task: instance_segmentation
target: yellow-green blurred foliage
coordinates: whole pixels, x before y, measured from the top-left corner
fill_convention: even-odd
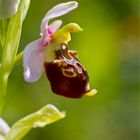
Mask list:
[[[79,54],[79,59],[90,75],[90,84],[92,88],[96,88],[98,90],[98,94],[93,97],[84,97],[80,99],[69,99],[55,95],[51,92],[50,85],[44,73],[42,77],[38,82],[31,84],[25,82],[23,78],[23,71],[22,64],[16,66],[13,71],[10,77],[3,116],[7,122],[11,125],[20,118],[38,109],[48,103],[52,103],[62,110],[66,110],[67,114],[66,118],[54,124],[49,125],[41,129],[33,129],[23,140],[138,140],[138,71],[139,73],[138,64],[139,47],[138,42],[140,36],[138,32],[138,26],[140,18],[138,14],[138,0],[78,0],[79,4],[79,8],[64,16],[59,18],[63,20],[63,25],[64,25],[70,22],[77,22],[84,30],[83,32],[72,34],[72,40],[69,44],[69,48],[72,49],[78,50]],[[40,24],[43,17],[47,11],[55,5],[62,2],[66,2],[68,0],[31,0],[30,8],[26,19],[24,22],[22,36],[20,46],[21,51],[30,42],[38,38],[40,30]]]

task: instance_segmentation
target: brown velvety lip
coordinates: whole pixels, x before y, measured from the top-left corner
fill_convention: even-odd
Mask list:
[[[74,57],[74,52],[73,54],[71,50],[69,54],[69,52],[66,47],[62,47],[62,49],[57,51],[56,52],[56,58],[53,62],[45,63],[44,65],[46,73],[47,76],[51,86],[52,91],[57,94],[63,96],[71,98],[79,98],[83,96],[85,94],[90,91],[89,86],[89,77],[86,70],[83,67],[80,63],[77,58]]]

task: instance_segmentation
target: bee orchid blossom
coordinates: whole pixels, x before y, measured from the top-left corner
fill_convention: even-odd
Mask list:
[[[62,21],[61,20],[57,20],[53,22],[49,25],[48,22],[52,19],[63,15],[71,11],[76,8],[77,8],[78,4],[78,3],[74,1],[70,1],[72,2],[62,3],[57,5],[47,12],[41,23],[41,38],[32,42],[26,46],[23,57],[24,65],[24,79],[28,82],[34,82],[40,79],[41,76],[44,69],[45,69],[46,74],[50,82],[51,88],[54,93],[67,97],[72,98],[79,98],[83,96],[84,95],[92,95],[96,93],[96,90],[90,90],[89,85],[89,79],[88,75],[86,71],[83,67],[78,60],[76,51],[68,50],[67,45],[71,38],[70,34],[71,32],[75,32],[82,31],[82,29],[76,23],[72,23],[68,24],[62,28],[60,29],[59,29],[62,23]]]

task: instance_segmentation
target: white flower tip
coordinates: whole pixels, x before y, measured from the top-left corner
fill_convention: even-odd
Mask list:
[[[7,135],[7,134],[10,130],[10,128],[6,122],[1,118],[0,119],[0,134]]]
[[[79,7],[78,6],[78,2],[74,1],[71,1],[66,3],[74,7],[75,8]]]
[[[78,2],[74,1],[69,1],[71,2],[61,3],[55,6],[47,12],[46,16],[45,17],[45,18],[50,19],[61,16],[68,13],[69,12],[73,10],[78,7]]]

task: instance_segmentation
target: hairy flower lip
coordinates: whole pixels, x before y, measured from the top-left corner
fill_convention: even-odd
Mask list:
[[[50,82],[51,88],[54,93],[65,97],[72,98],[79,98],[86,94],[86,93],[90,91],[88,88],[88,78],[83,78],[86,80],[82,80],[81,77],[81,76],[85,76],[84,74],[78,75],[80,76],[72,77],[71,75],[71,78],[63,74],[62,75],[62,70],[57,64],[52,62],[53,63],[46,63],[44,64],[45,68],[46,74]]]
[[[77,58],[76,58],[70,54],[66,46],[62,45],[61,50],[56,51],[56,59],[53,61],[48,63],[44,63],[45,71],[48,78],[50,82],[51,88],[54,93],[65,97],[72,98],[79,98],[86,94],[86,93],[90,91],[89,84],[89,79],[88,75],[86,71],[80,63]],[[69,58],[66,58],[67,57]]]

